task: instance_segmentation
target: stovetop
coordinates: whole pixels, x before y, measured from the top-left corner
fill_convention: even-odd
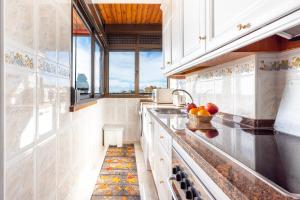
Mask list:
[[[300,138],[298,137],[278,132],[268,128],[263,128],[255,129],[215,118],[211,122],[212,127],[193,132],[186,129],[187,117],[184,115],[175,115],[159,114],[155,113],[167,127],[174,131],[183,130],[188,134],[192,134],[212,145],[243,164],[276,184],[288,192],[293,193],[300,194],[300,155]]]

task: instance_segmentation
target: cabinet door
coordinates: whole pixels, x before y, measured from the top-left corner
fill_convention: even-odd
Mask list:
[[[193,59],[200,56],[205,53],[205,0],[184,0],[183,3],[182,18],[183,16],[183,55],[184,57],[183,62],[191,61]]]
[[[181,57],[182,59],[182,22],[181,18],[182,0],[172,0],[172,9],[171,28],[171,36],[172,40],[171,42],[172,52],[171,50],[172,58],[172,62],[171,60],[173,67],[174,65],[177,66],[180,62]]]
[[[295,10],[300,8],[300,1],[298,0],[238,0],[207,0],[207,21],[206,25],[207,31],[207,50],[212,50],[236,39],[269,23],[274,21],[279,18]]]
[[[166,0],[165,3],[165,5],[163,11],[163,32],[162,36],[163,42],[163,48],[164,64],[164,68],[167,69],[171,66],[172,58],[172,48],[171,44],[172,38],[171,31],[171,20],[172,14],[171,9],[172,9],[170,0]]]

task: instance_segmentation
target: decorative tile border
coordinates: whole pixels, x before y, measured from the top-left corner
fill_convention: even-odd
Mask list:
[[[38,70],[42,73],[50,74],[55,75],[56,75],[57,71],[57,64],[50,62],[47,60],[43,58],[39,57],[38,58]]]
[[[201,71],[196,75],[198,76],[193,76],[187,77],[187,82],[192,82],[200,79],[203,80],[207,80],[211,79],[220,78],[227,76],[231,76],[233,73],[238,74],[249,74],[254,73],[255,69],[255,64],[254,60],[249,60],[249,62],[238,64],[233,64],[232,66],[220,67],[221,68],[210,71],[205,72],[201,72]]]
[[[6,49],[5,52],[5,64],[14,65],[25,68],[32,70],[34,69],[34,56],[31,55],[27,53],[16,50]]]
[[[70,77],[70,68],[59,65],[58,64],[58,68],[57,75],[61,77],[69,79]]]
[[[262,59],[259,63],[259,69],[263,71],[273,71],[290,70],[300,70],[300,57],[296,56],[293,57],[289,59],[284,59],[272,62],[266,62],[263,60]]]

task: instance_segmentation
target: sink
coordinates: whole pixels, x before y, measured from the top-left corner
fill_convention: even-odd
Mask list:
[[[184,110],[175,108],[158,108],[154,109],[154,111],[160,114],[186,114],[186,112]]]

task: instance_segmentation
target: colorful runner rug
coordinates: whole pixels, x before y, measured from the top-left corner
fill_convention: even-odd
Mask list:
[[[140,200],[140,195],[138,181],[137,169],[135,156],[134,145],[130,144],[131,145],[125,145],[121,148],[115,147],[109,147],[107,151],[106,156],[99,175],[91,200],[107,200],[105,199],[114,200]]]

